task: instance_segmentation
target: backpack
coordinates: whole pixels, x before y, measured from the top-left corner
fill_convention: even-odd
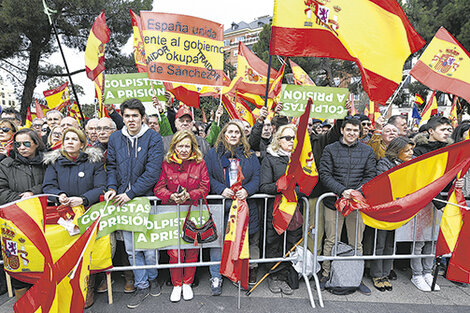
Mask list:
[[[331,267],[329,280],[325,283],[325,288],[330,292],[337,295],[347,295],[355,292],[358,288],[362,281],[364,270],[364,260],[333,260],[331,263]],[[337,256],[354,256],[354,248],[342,242],[337,242]],[[335,255],[335,245],[333,247],[331,255]],[[363,255],[358,251],[357,251],[358,255]]]

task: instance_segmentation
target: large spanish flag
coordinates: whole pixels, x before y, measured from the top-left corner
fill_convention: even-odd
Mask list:
[[[141,20],[139,15],[135,14],[132,10],[129,10],[131,17],[132,26],[133,30],[133,40],[134,58],[138,73],[139,72],[147,72],[147,65],[145,55],[145,51],[142,36]]]
[[[282,234],[287,228],[295,212],[297,204],[297,197],[294,186],[298,185],[301,192],[307,195],[311,193],[318,180],[318,173],[315,164],[311,147],[310,139],[307,133],[307,126],[312,103],[312,99],[309,98],[305,111],[300,118],[294,142],[294,149],[286,169],[286,172],[276,183],[278,191],[282,192],[282,197],[277,196],[276,199],[273,212],[273,224],[274,228],[278,234]]]
[[[311,56],[337,58],[356,62],[361,72],[363,86],[372,101],[385,103],[395,90],[402,79],[403,64],[410,55],[424,46],[425,42],[415,31],[396,0],[275,0],[270,49],[270,54],[288,56]]]
[[[458,237],[455,247],[448,265],[447,274],[447,279],[453,281],[458,281],[464,283],[470,283],[470,249],[468,248],[470,245],[470,216],[469,212],[465,210],[463,214],[463,220],[461,230]]]
[[[370,207],[360,211],[365,224],[374,228],[390,230],[395,229],[404,224],[429,203],[456,177],[458,173],[468,166],[470,159],[470,141],[464,141],[422,155],[407,162],[403,163],[380,175],[365,184],[362,189],[367,202]]]
[[[423,84],[433,89],[460,96],[470,102],[470,53],[442,26],[438,31],[425,51],[410,72],[411,75]]]
[[[105,14],[103,10],[94,22],[88,38],[87,45],[85,51],[85,66],[87,75],[89,79],[94,81],[98,74],[105,70],[104,59],[105,44],[109,42],[110,36],[110,31],[106,24]]]
[[[65,83],[53,89],[44,91],[43,93],[46,99],[49,109],[51,110],[53,109],[61,111],[62,109],[71,104],[70,100],[70,96],[68,86],[68,82]]]
[[[268,65],[258,57],[245,45],[240,40],[239,46],[236,77],[243,77],[237,88],[238,91],[264,96],[266,92],[266,88]],[[271,67],[270,78],[270,87],[273,82],[275,77],[278,77],[278,72]]]
[[[301,67],[291,60],[289,60],[293,75],[294,83],[296,85],[310,85],[315,86],[315,84],[311,78],[308,75]]]

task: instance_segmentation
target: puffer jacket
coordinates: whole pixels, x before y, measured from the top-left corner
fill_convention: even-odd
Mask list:
[[[372,148],[361,142],[357,141],[350,146],[343,143],[342,137],[340,140],[325,147],[320,162],[319,173],[319,177],[326,189],[334,193],[340,197],[346,189],[353,189],[358,190],[367,182],[376,176],[376,160]],[[335,197],[327,197],[324,202],[327,207],[334,209]]]
[[[210,180],[211,192],[212,194],[221,195],[225,188],[230,188],[229,170],[230,164],[230,152],[226,151],[221,143],[217,148],[212,148],[206,155],[204,159],[206,163]],[[250,196],[258,192],[260,179],[260,165],[258,159],[254,153],[248,158],[244,155],[243,146],[238,146],[235,150],[235,155],[232,157],[239,159],[241,168],[244,178],[242,182],[242,186]],[[258,209],[254,199],[248,199],[247,201],[249,208],[249,233],[252,234],[259,230],[259,222]],[[231,198],[225,202],[225,215],[227,218],[232,202]]]
[[[262,130],[264,126],[264,121],[262,124],[258,121],[256,121],[252,128],[251,133],[249,137],[249,142],[251,149],[255,151],[266,152],[267,147],[268,147],[271,142],[272,138],[272,136],[269,138],[264,138],[260,135],[262,135]],[[263,155],[264,157],[264,152]]]
[[[43,154],[40,153],[31,159],[27,159],[16,153],[10,153],[10,157],[5,157],[0,163],[0,205],[20,199],[19,195],[28,191],[34,194],[41,194],[45,168],[43,164]]]
[[[56,150],[44,154],[44,163],[47,167],[44,178],[43,187],[44,193],[57,195],[64,193],[68,196],[84,196],[88,201],[89,205],[99,202],[100,195],[104,192],[106,183],[106,173],[102,162],[103,154],[101,150],[97,148],[89,147],[83,152],[81,152],[75,161],[69,159],[62,155],[61,150]]]
[[[198,164],[195,160],[188,160],[180,164],[164,161],[162,166],[162,170],[159,181],[157,183],[154,190],[155,196],[161,199],[165,205],[169,202],[171,194],[176,193],[179,185],[184,188],[189,192],[190,200],[185,204],[190,204],[200,199],[204,196],[208,195],[210,188],[210,182],[205,161],[201,160]]]
[[[107,188],[115,190],[119,194],[125,192],[130,199],[139,196],[152,196],[154,187],[160,176],[163,158],[163,147],[161,135],[154,131],[149,130],[148,126],[144,124],[139,133],[135,136],[130,136],[125,127],[120,131],[111,134],[108,144],[107,163]]]

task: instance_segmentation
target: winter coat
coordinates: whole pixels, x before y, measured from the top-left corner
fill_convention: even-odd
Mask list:
[[[252,150],[256,151],[265,152],[267,148],[271,142],[272,138],[272,136],[269,138],[264,138],[260,135],[262,135],[262,130],[264,126],[264,121],[262,124],[258,121],[256,121],[252,128],[251,133],[249,139],[249,143]],[[263,152],[263,156],[265,155]]]
[[[203,156],[206,155],[210,148],[210,146],[208,142],[203,138],[197,135],[195,135],[198,146],[199,149]],[[163,149],[165,153],[165,155],[168,151],[172,140],[174,135],[171,135],[163,137]]]
[[[58,195],[64,193],[69,197],[73,196],[86,197],[89,206],[100,201],[100,195],[104,192],[106,184],[106,173],[102,161],[103,155],[101,150],[97,148],[89,147],[83,152],[81,152],[75,161],[69,159],[62,155],[61,150],[56,150],[44,154],[44,163],[47,167],[44,178],[43,187],[44,193]]]
[[[206,163],[210,180],[211,192],[212,194],[221,195],[225,188],[230,188],[229,170],[230,166],[230,152],[226,152],[222,144],[216,148],[210,149],[204,159]],[[258,159],[253,152],[248,159],[244,154],[243,146],[238,146],[235,150],[235,155],[232,157],[239,159],[241,168],[244,178],[242,182],[242,186],[250,196],[258,192],[260,179],[260,165]],[[247,201],[249,208],[249,234],[256,233],[259,229],[259,222],[258,209],[254,199],[248,199]],[[225,203],[225,216],[227,217],[232,203],[232,199],[228,199]]]
[[[184,187],[188,192],[190,196],[190,200],[185,204],[190,204],[202,198],[202,195],[207,196],[210,189],[210,182],[205,161],[203,159],[198,163],[194,160],[183,161],[181,165],[174,162],[170,162],[164,161],[162,165],[162,170],[159,181],[157,183],[154,190],[155,196],[162,200],[164,204],[169,203],[171,194],[177,192],[178,186]]]
[[[34,194],[41,194],[45,168],[42,161],[43,157],[42,153],[38,154],[34,158],[30,159],[25,158],[20,155],[12,152],[9,157],[4,158],[0,163],[0,205],[20,199],[19,195],[24,192],[30,191]]]
[[[319,173],[319,177],[326,189],[334,193],[340,197],[346,189],[353,189],[358,190],[367,182],[376,176],[376,159],[372,148],[361,142],[357,141],[350,146],[343,143],[342,137],[340,140],[325,147],[320,162]],[[334,197],[327,197],[324,202],[328,208],[335,209],[334,204],[335,200]]]
[[[414,156],[419,156],[424,154],[444,147],[448,145],[453,143],[452,139],[449,137],[447,141],[448,142],[429,141],[429,138],[427,134],[423,133],[418,133],[413,139],[416,145],[413,150]]]
[[[398,159],[399,160],[392,161],[386,157],[384,157],[377,162],[377,175],[379,175],[402,163],[404,163],[402,161]]]
[[[153,189],[159,178],[163,159],[163,147],[161,135],[156,132],[151,130],[144,123],[139,133],[135,136],[130,136],[125,126],[121,131],[114,132],[110,137],[108,142],[107,165],[107,175],[108,173],[107,185],[108,189],[113,189],[119,194],[125,192],[130,199],[139,196],[153,196]]]

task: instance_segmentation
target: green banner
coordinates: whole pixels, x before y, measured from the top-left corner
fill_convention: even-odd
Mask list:
[[[129,74],[106,74],[105,79],[105,104],[119,104],[130,98],[136,98],[144,102],[152,102],[152,97],[156,95],[159,100],[164,101],[168,100],[164,97],[165,91],[162,81],[150,80],[147,73],[131,73]]]
[[[313,101],[310,117],[325,119],[337,119],[344,118],[347,114],[345,107],[346,101],[348,100],[349,90],[345,88],[309,86],[291,85],[283,84],[281,91],[280,100],[283,104],[283,110],[279,113],[286,116],[299,117],[304,113],[308,99],[311,97]]]
[[[139,232],[146,232],[151,206],[148,198],[143,197],[141,198],[135,198],[122,206],[116,206],[110,202],[106,207],[106,202],[101,202],[90,207],[85,214],[78,219],[78,226],[82,234],[97,218],[101,216],[100,225],[97,238],[100,238],[109,234],[117,230],[121,230]]]
[[[178,245],[178,212],[169,212],[167,213],[149,214],[149,222],[147,225],[147,233],[136,233],[134,237],[135,245],[136,249],[157,249],[165,247]],[[207,211],[191,211],[190,218],[196,225],[203,225],[208,219],[209,215]],[[181,231],[186,217],[186,212],[180,212],[180,229]],[[181,244],[189,244],[182,240],[181,240]]]

